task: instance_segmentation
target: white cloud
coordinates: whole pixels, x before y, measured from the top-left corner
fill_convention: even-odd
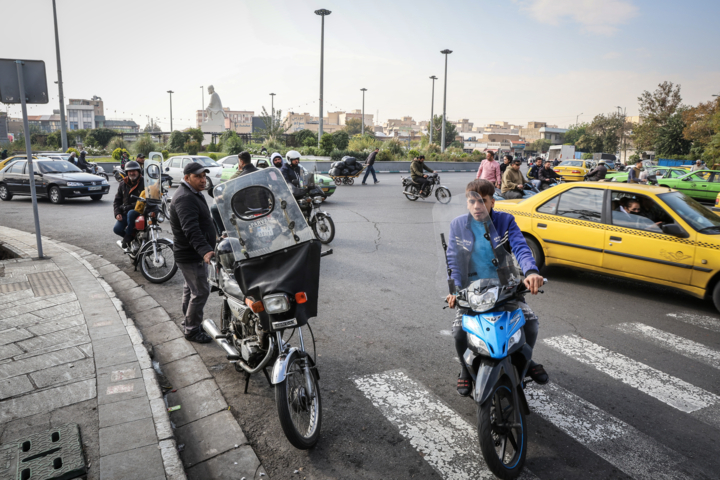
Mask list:
[[[626,23],[638,14],[638,8],[629,0],[513,0],[539,22],[557,26],[563,21],[569,20],[580,23],[589,32],[604,35],[610,35],[616,32],[619,25]]]

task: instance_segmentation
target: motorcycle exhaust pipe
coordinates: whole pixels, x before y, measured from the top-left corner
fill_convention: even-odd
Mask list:
[[[215,323],[212,319],[204,319],[201,325],[204,331],[219,345],[225,350],[228,360],[240,360],[240,354],[234,346],[229,343],[225,337],[218,329]]]
[[[269,339],[269,346],[268,351],[266,355],[257,367],[252,369],[241,359],[236,363],[241,366],[241,368],[249,374],[253,374],[258,372],[264,369],[269,363],[272,359],[274,355],[275,351],[275,345],[274,340],[271,336]]]
[[[408,191],[403,191],[403,193],[408,195],[415,196],[417,197],[418,195],[412,192]]]

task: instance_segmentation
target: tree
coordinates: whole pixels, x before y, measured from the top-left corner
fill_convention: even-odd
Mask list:
[[[538,139],[530,144],[527,148],[531,151],[546,152],[552,144],[551,140],[545,139]]]
[[[320,143],[320,148],[325,155],[329,155],[334,148],[334,144],[332,135],[328,133],[324,133],[321,138]]]
[[[141,153],[147,156],[151,151],[158,151],[157,145],[153,142],[151,137],[148,133],[140,137],[137,141],[132,144],[132,149],[136,155]]]
[[[349,134],[344,129],[331,133],[335,147],[339,150],[346,150],[349,143]]]
[[[187,135],[188,141],[192,139],[194,141],[201,145],[204,140],[204,134],[201,129],[197,128],[189,128],[183,131]]]
[[[682,155],[687,155],[690,151],[692,143],[684,137],[683,132],[686,127],[685,121],[683,119],[683,110],[679,109],[676,113],[669,117],[664,125],[658,129],[657,138],[655,145],[655,151],[657,156]]]
[[[704,145],[709,143],[717,131],[713,124],[713,118],[720,110],[720,97],[716,100],[698,104],[698,106],[685,109],[682,113],[682,118],[686,125],[683,131],[683,137],[687,140]],[[51,139],[48,138],[48,144]]]
[[[53,132],[48,135],[46,141],[46,143],[49,148],[56,149],[60,147],[62,142],[61,141],[61,133],[58,129],[58,131]]]
[[[185,133],[180,131],[174,130],[171,134],[169,140],[169,149],[173,152],[181,152],[183,149],[185,144],[188,140],[188,135]]]
[[[362,120],[358,118],[353,118],[346,120],[345,127],[342,129],[351,137],[362,133]]]
[[[312,132],[314,131],[308,129],[304,129],[294,133],[294,135],[296,140],[298,144],[305,146],[317,146],[317,132]],[[310,141],[314,142],[308,145],[309,140]]]
[[[269,114],[263,105],[261,117],[265,127],[261,129],[261,134],[269,139],[273,140],[278,138],[286,131],[281,117],[282,111],[280,110],[276,110],[274,116],[270,112]]]
[[[680,93],[680,85],[675,85],[671,82],[666,81],[658,85],[658,88],[652,93],[645,91],[638,98],[639,104],[640,124],[635,127],[633,131],[633,141],[638,148],[645,149],[653,149],[658,140],[659,129],[665,126],[670,118],[677,110],[680,107],[682,100]]]
[[[105,148],[113,137],[115,137],[118,135],[116,131],[106,128],[100,128],[89,131],[85,138],[85,143],[90,146]]]
[[[148,124],[144,127],[143,132],[145,133],[160,132],[162,131],[160,127],[151,120],[151,123]]]
[[[235,131],[229,130],[224,133],[221,137],[221,143],[223,146],[223,151],[229,155],[236,155],[243,151],[243,144],[241,139]]]
[[[576,143],[581,137],[587,133],[589,127],[589,123],[582,123],[571,126],[564,135],[564,142],[571,145],[575,145],[577,147]]]
[[[442,116],[434,116],[433,126],[434,124],[434,130],[432,133],[432,143],[441,144],[442,124]],[[450,146],[454,142],[457,135],[457,130],[455,125],[446,121],[445,126],[445,143],[446,147]]]

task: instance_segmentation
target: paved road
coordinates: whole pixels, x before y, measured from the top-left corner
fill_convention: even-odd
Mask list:
[[[324,414],[321,441],[312,452],[296,451],[285,439],[277,421],[273,393],[262,376],[252,379],[248,395],[242,395],[243,377],[226,364],[222,352],[211,344],[198,348],[271,478],[297,478],[292,471],[303,467],[301,478],[484,478],[487,474],[478,455],[473,401],[458,397],[454,386],[458,368],[449,331],[452,315],[443,308],[435,289],[436,262],[432,223],[432,200],[409,202],[401,194],[397,175],[380,175],[380,185],[341,187],[324,206],[335,218],[338,233],[332,245],[336,254],[323,259],[320,314],[312,323],[318,344]],[[716,478],[720,464],[720,386],[720,317],[710,304],[664,288],[563,269],[547,269],[546,293],[529,301],[540,318],[540,336],[534,357],[550,371],[551,386],[532,389],[527,469],[538,478]],[[77,199],[60,206],[40,202],[43,232],[94,252],[124,267],[179,323],[181,274],[160,287],[146,282],[139,273],[131,274],[129,264],[114,243],[109,197],[99,204]],[[30,200],[17,198],[0,206],[1,223],[31,232]],[[442,174],[443,181],[457,196],[472,176],[465,174]],[[212,297],[204,315],[211,318],[219,316],[219,298]]]

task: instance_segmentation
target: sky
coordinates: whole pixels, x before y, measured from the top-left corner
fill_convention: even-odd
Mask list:
[[[132,118],[143,127],[150,115],[165,130],[170,128],[169,90],[173,90],[173,128],[195,127],[195,111],[202,108],[202,86],[213,85],[226,108],[259,112],[271,106],[270,93],[275,93],[275,109],[319,115],[321,17],[313,13],[321,7],[333,12],[325,18],[324,112],[362,108],[362,88],[366,88],[365,108],[378,122],[409,115],[418,121],[430,118],[432,86],[431,75],[436,75],[434,113],[442,113],[445,57],[440,51],[448,48],[446,116],[450,120],[468,118],[478,126],[501,120],[517,124],[540,120],[563,127],[607,113],[626,107],[628,115],[638,115],[637,96],[666,80],[681,84],[684,103],[694,105],[720,93],[720,3],[716,0],[520,0],[433,1],[263,0],[218,0],[203,2],[183,0],[125,0],[118,2],[91,0],[57,0],[59,31],[65,98],[102,97],[107,118]],[[30,115],[49,114],[58,107],[56,58],[51,0],[3,1],[0,57],[45,60],[51,97],[50,104],[30,106]],[[20,116],[19,106],[0,105],[12,116]]]

